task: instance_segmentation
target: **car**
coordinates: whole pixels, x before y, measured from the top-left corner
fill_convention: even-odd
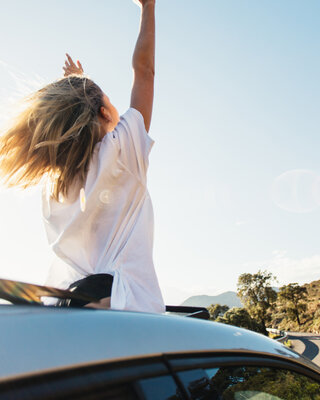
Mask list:
[[[171,311],[196,311],[192,308],[168,306],[165,314],[118,310],[103,310],[84,308],[69,308],[32,305],[0,305],[0,323],[1,327],[0,342],[1,359],[0,370],[0,399],[110,399],[114,400],[135,399],[157,400],[190,399],[253,399],[257,400],[300,399],[320,399],[320,369],[310,361],[283,345],[260,334],[232,326],[217,323],[204,319],[176,315]],[[203,309],[186,315],[204,317]]]

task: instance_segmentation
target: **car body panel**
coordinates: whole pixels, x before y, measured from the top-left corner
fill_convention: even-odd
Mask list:
[[[280,356],[301,362],[306,362],[300,355],[271,339],[256,333],[236,327],[220,324],[210,321],[172,315],[113,310],[77,309],[50,307],[28,306],[8,306],[0,306],[0,349],[1,353],[0,378],[29,373],[72,365],[120,359],[137,356],[144,356],[155,354],[197,351],[229,350],[238,350],[252,352],[257,352]]]

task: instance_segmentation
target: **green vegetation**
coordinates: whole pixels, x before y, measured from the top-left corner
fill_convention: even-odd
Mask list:
[[[248,329],[268,335],[266,328],[276,328],[282,330],[320,333],[320,280],[301,286],[296,283],[290,283],[281,287],[277,293],[271,285],[277,279],[270,272],[260,270],[255,274],[246,273],[239,276],[238,283],[237,293],[245,307],[236,307],[229,309],[227,305],[213,304],[208,307],[211,320]]]
[[[292,343],[290,339],[289,339],[285,341],[284,340],[283,344],[288,347],[291,348],[292,347]]]
[[[256,398],[266,399],[307,400],[320,400],[320,384],[311,379],[293,372],[280,369],[263,367],[248,367],[230,367],[220,368],[219,370],[211,380],[212,385],[216,391],[217,397],[227,400],[232,400],[236,398]]]
[[[258,323],[255,319],[250,316],[249,312],[244,308],[240,308],[234,307],[225,312],[224,316],[220,316],[214,321],[220,322],[231,325],[236,326],[255,331],[259,333],[264,333],[264,329],[262,325]]]
[[[269,332],[268,335],[268,337],[272,339],[276,339],[282,337],[280,335]]]
[[[259,271],[255,274],[246,273],[239,276],[237,293],[248,312],[251,317],[255,319],[262,328],[262,333],[268,335],[266,328],[271,319],[271,315],[267,312],[273,308],[277,297],[276,291],[272,287],[270,283],[276,279],[272,274],[265,271]]]
[[[208,310],[210,314],[210,319],[212,320],[216,320],[219,316],[223,316],[229,309],[230,308],[226,305],[215,304],[208,307]]]
[[[298,285],[297,283],[291,283],[281,287],[278,296],[278,301],[279,305],[283,307],[283,310],[292,320],[296,320],[299,326],[301,326],[300,316],[307,308],[307,289]]]
[[[299,286],[299,285],[295,283],[287,285],[284,287],[280,288],[275,308],[272,315],[271,326],[282,330],[303,332],[320,333],[320,280]],[[282,288],[286,288],[285,290],[287,299],[285,299],[279,295],[283,291]],[[290,293],[291,299],[289,298],[288,292]]]

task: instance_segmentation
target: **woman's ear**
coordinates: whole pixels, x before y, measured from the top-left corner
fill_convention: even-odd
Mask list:
[[[102,106],[100,108],[100,113],[101,117],[102,117],[109,122],[112,120],[112,117],[110,112],[106,107]]]

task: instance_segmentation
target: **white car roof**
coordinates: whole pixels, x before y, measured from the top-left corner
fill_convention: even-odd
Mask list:
[[[273,340],[259,334],[236,327],[215,323],[210,321],[173,315],[146,313],[129,311],[80,309],[30,306],[15,306],[9,305],[0,307],[0,349],[1,353],[0,378],[40,371],[77,364],[91,363],[106,360],[114,360],[137,356],[178,352],[224,350],[243,350],[284,356],[294,360],[303,360],[298,354]]]

